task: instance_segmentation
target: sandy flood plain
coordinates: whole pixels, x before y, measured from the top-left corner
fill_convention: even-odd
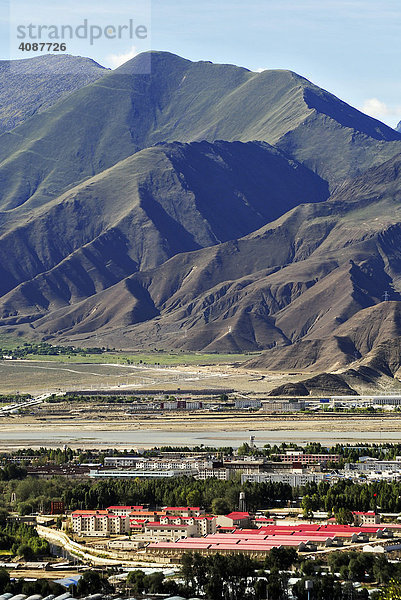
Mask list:
[[[244,413],[211,415],[201,413],[151,417],[142,416],[113,419],[99,419],[94,415],[90,418],[53,416],[36,418],[32,416],[9,418],[0,422],[0,449],[4,451],[12,448],[45,446],[58,447],[67,444],[72,447],[85,448],[131,448],[139,446],[147,448],[164,445],[201,445],[220,446],[229,445],[236,447],[253,436],[257,445],[271,444],[292,441],[300,444],[318,440],[328,446],[339,442],[350,443],[363,443],[398,442],[401,438],[401,418],[393,415],[377,417],[365,417],[345,415],[337,416],[267,416],[256,413],[252,415]]]

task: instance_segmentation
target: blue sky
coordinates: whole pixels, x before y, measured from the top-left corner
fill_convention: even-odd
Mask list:
[[[3,58],[22,58],[30,55],[17,49],[15,29],[17,23],[35,22],[80,24],[84,18],[101,26],[121,24],[132,18],[136,24],[146,23],[150,35],[145,39],[98,40],[91,45],[87,40],[73,40],[66,49],[71,53],[89,56],[106,66],[114,67],[137,52],[150,48],[170,51],[190,59],[237,64],[254,70],[279,68],[292,70],[306,77],[355,106],[393,126],[401,119],[401,63],[400,59],[401,33],[401,0],[202,0],[121,0],[107,1],[69,0],[65,5],[44,0],[34,5],[31,0],[0,0],[1,54]],[[6,33],[10,32],[8,43]]]

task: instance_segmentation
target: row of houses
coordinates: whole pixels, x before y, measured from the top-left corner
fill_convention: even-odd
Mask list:
[[[333,454],[309,454],[296,451],[274,455],[270,458],[249,458],[239,459],[225,458],[220,460],[200,457],[169,458],[147,458],[136,456],[126,456],[104,457],[104,469],[91,470],[90,477],[94,478],[107,477],[155,477],[187,475],[203,480],[212,478],[227,480],[239,473],[251,476],[243,481],[276,481],[289,482],[293,485],[302,485],[307,482],[321,481],[324,477],[320,470],[320,466],[324,466],[330,463],[338,463],[340,459],[339,455]],[[307,466],[310,472],[320,471],[320,475],[300,478],[288,477],[291,469],[302,469]],[[261,473],[265,474],[269,473],[272,477],[255,477]],[[283,473],[283,477],[278,476]]]
[[[206,555],[217,553],[245,553],[257,558],[265,556],[272,548],[285,547],[292,547],[301,552],[306,551],[314,551],[330,547],[341,547],[345,544],[350,545],[354,543],[366,543],[393,537],[393,532],[386,527],[368,526],[369,525],[358,526],[327,524],[323,525],[306,523],[302,523],[298,525],[263,525],[254,529],[240,529],[235,527],[230,531],[218,531],[205,537],[192,539],[178,539],[174,541],[162,541],[150,543],[146,549],[147,553],[160,556],[170,560],[179,560],[183,553],[190,551]],[[392,548],[401,548],[401,543],[397,540],[392,543]]]
[[[247,512],[236,511],[226,515],[209,515],[199,507],[164,507],[159,510],[152,510],[144,506],[110,506],[105,509],[89,510],[76,510],[71,515],[72,531],[78,535],[88,537],[106,537],[114,535],[140,534],[141,539],[170,539],[202,537],[207,535],[216,533],[218,527],[220,531],[231,531],[237,528],[256,526],[260,519],[254,518]],[[273,524],[273,519],[263,518],[261,522]]]
[[[216,532],[216,516],[206,515],[204,510],[199,507],[165,507],[160,510],[151,510],[143,506],[111,506],[105,509],[89,510],[76,510],[71,515],[72,530],[75,534],[86,537],[106,537],[114,535],[124,535],[133,533],[140,534],[151,539],[163,538],[175,539],[179,537],[197,537]]]

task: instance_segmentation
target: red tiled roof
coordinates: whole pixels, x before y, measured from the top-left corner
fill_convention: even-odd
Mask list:
[[[365,512],[363,511],[352,511],[353,516],[354,515],[371,516],[376,516],[375,513],[376,512],[370,511]]]
[[[188,525],[174,525],[168,524],[170,525],[165,524],[155,523],[147,523],[146,527],[157,528],[155,527],[164,529],[164,528],[183,529],[187,529],[188,527]]]
[[[147,522],[147,520],[145,519],[130,519],[130,523],[133,524],[142,524]]]
[[[177,510],[184,511],[182,510],[191,511],[199,511],[200,509],[200,507],[163,507],[163,510],[167,511],[167,510],[171,511],[172,510]]]
[[[139,509],[143,509],[144,507],[143,505],[137,506],[111,506],[107,507],[109,511],[110,510],[122,509],[126,510]]]
[[[230,514],[226,515],[227,517],[232,519],[234,520],[245,519],[249,519],[250,516],[248,512],[231,512]]]
[[[105,510],[83,510],[81,511],[75,511],[72,513],[72,517],[76,517],[85,516],[85,517],[92,516],[107,516],[109,511]]]

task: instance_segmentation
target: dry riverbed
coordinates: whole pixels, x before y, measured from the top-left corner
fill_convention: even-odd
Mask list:
[[[138,415],[133,417],[116,412],[102,418],[94,412],[83,415],[18,416],[0,420],[0,450],[14,447],[60,446],[66,443],[73,447],[110,447],[131,448],[136,446],[147,447],[166,445],[209,445],[216,446],[231,445],[236,446],[249,439],[249,435],[254,435],[259,445],[289,441],[304,443],[310,441],[321,441],[329,445],[339,442],[373,442],[398,441],[401,437],[401,416],[389,415],[376,416],[360,415],[295,415],[285,416],[243,412],[223,413],[178,413],[158,415]]]

